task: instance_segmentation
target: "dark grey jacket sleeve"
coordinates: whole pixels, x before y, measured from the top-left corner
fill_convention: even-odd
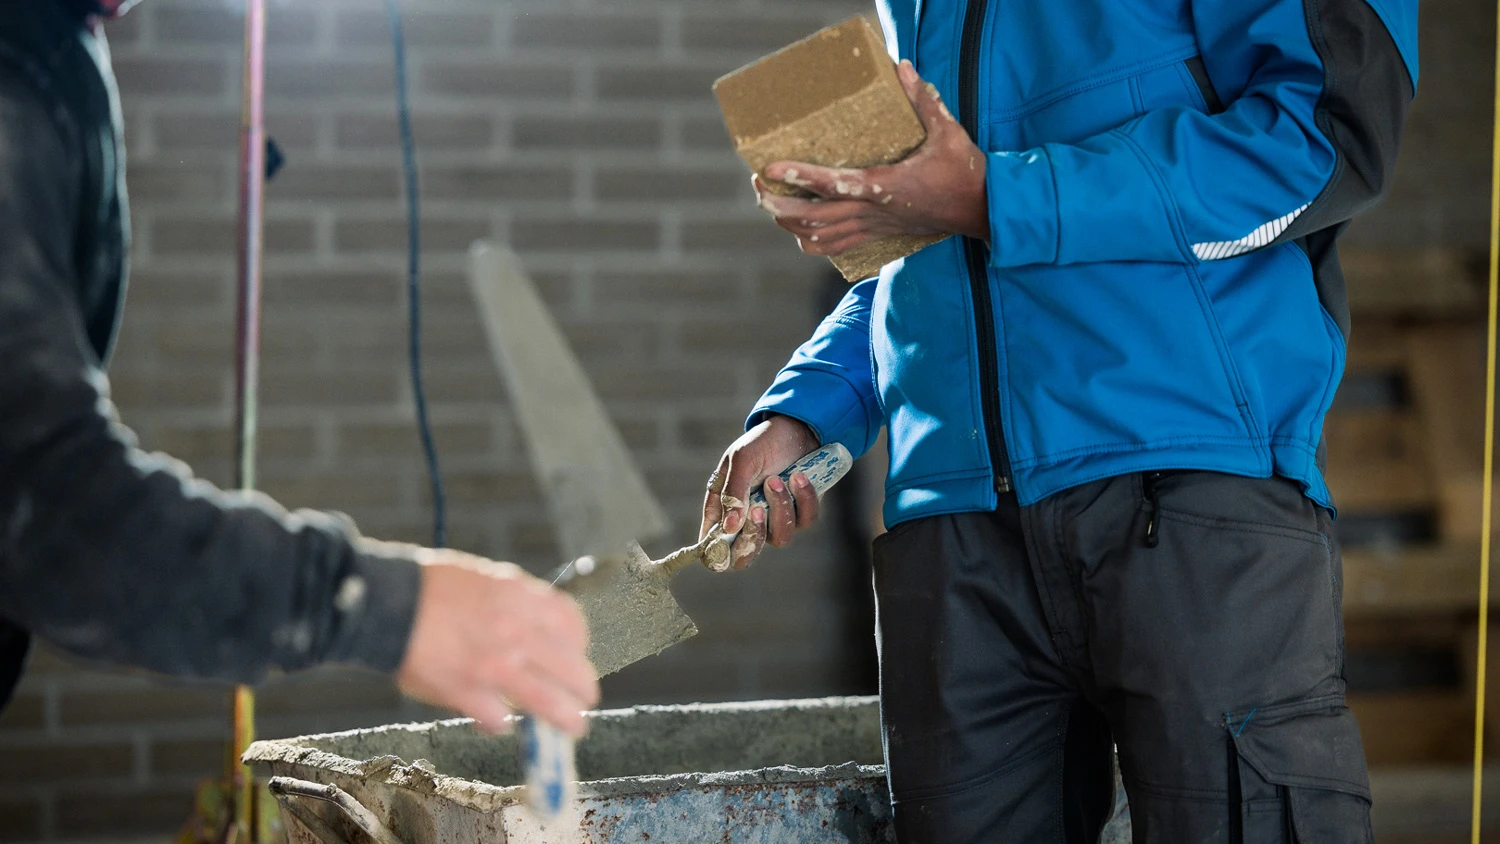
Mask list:
[[[0,85],[0,615],[75,654],[178,675],[253,683],[272,669],[295,670],[330,660],[390,671],[400,664],[411,627],[419,585],[419,569],[411,559],[363,546],[340,519],[319,513],[289,514],[264,497],[226,494],[192,478],[184,465],[136,449],[131,434],[116,421],[104,375],[86,340],[72,279],[76,276],[73,238],[84,177],[81,156],[71,154],[46,107],[25,88]]]

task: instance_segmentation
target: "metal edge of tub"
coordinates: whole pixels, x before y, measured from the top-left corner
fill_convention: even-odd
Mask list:
[[[426,844],[439,841],[560,841],[564,836],[536,828],[522,809],[524,790],[520,785],[500,786],[443,774],[420,759],[407,760],[391,755],[356,760],[307,745],[360,737],[377,745],[382,734],[411,739],[469,727],[473,720],[461,718],[414,724],[404,724],[255,742],[242,757],[260,773],[313,785],[330,786],[365,808],[382,823],[405,834],[393,837],[398,844]],[[611,840],[611,831],[623,825],[655,824],[671,799],[684,805],[680,823],[694,821],[690,798],[669,796],[714,793],[745,811],[772,814],[781,825],[829,805],[878,814],[884,810],[884,767],[850,762],[819,767],[773,766],[737,771],[714,771],[587,780],[579,783],[575,831],[566,840]],[[738,714],[773,712],[806,715],[820,710],[877,711],[877,697],[835,698],[672,705],[648,705],[588,713],[597,723],[643,716]],[[298,840],[331,844],[359,840],[356,829],[370,830],[367,822],[358,822],[347,808],[341,813],[331,801],[319,812],[280,796],[287,814],[297,818],[313,837]],[[649,805],[654,817],[647,818],[640,809]]]

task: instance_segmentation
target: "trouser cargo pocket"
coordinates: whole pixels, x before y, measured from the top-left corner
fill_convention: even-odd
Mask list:
[[[1231,823],[1239,821],[1241,836],[1230,840],[1251,844],[1367,844],[1373,840],[1369,825],[1370,791],[1358,726],[1340,694],[1226,714],[1225,725],[1229,747],[1229,792]]]

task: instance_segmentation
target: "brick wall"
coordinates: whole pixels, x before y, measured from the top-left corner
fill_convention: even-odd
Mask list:
[[[774,371],[811,327],[826,265],[804,257],[751,205],[747,174],[730,150],[708,87],[716,76],[862,7],[860,2],[405,0],[424,210],[426,369],[437,439],[447,472],[452,545],[546,570],[558,562],[542,503],[463,277],[467,244],[482,236],[510,242],[521,253],[676,524],[660,552],[692,537],[705,476]],[[269,189],[260,486],[286,504],[343,510],[371,535],[420,541],[429,534],[429,500],[404,366],[404,232],[388,32],[380,0],[271,1],[268,127],[289,160]],[[218,483],[230,479],[235,180],[241,20],[226,0],[152,0],[110,28],[127,123],[135,240],[133,288],[111,381],[124,418],[147,447],[175,454]],[[222,690],[86,668],[44,652],[0,725],[0,840],[160,837],[187,817],[193,784],[219,769],[229,710]],[[698,638],[607,683],[608,703],[814,695],[867,688],[868,632],[852,604],[867,591],[827,530],[741,576],[684,575],[677,591],[704,631]],[[334,671],[270,683],[261,696],[261,734],[271,736],[434,717],[377,676]]]
[[[546,569],[556,562],[548,524],[463,280],[464,250],[475,236],[508,240],[521,252],[677,524],[676,539],[691,534],[704,476],[768,377],[807,331],[826,287],[823,262],[804,258],[750,205],[745,173],[729,150],[708,86],[718,74],[867,5],[861,0],[405,0],[424,195],[428,382],[451,495],[452,545]],[[289,505],[342,509],[373,535],[421,541],[429,529],[426,488],[404,367],[403,227],[387,32],[379,0],[271,0],[270,126],[290,162],[269,191],[261,485]],[[234,187],[240,23],[231,0],[152,0],[111,28],[128,124],[136,245],[134,287],[112,381],[125,418],[147,446],[181,456],[217,482],[229,479]],[[192,784],[218,769],[229,711],[222,691],[91,669],[43,652],[0,724],[0,840],[161,838],[187,815]],[[698,638],[607,682],[608,703],[792,696],[865,689],[869,650],[860,574],[829,523],[815,536],[732,578],[684,574],[677,591],[704,631]],[[1424,82],[1391,201],[1350,230],[1350,246],[1383,254],[1439,247],[1470,255],[1484,247],[1487,116],[1492,9],[1480,0],[1423,5]],[[433,717],[376,676],[331,671],[269,683],[261,696],[262,734],[270,736]]]

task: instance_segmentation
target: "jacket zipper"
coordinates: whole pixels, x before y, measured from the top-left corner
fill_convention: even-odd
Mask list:
[[[1011,473],[1001,425],[995,318],[988,280],[986,248],[982,241],[964,237],[964,246],[975,313],[978,348],[983,419],[993,472],[994,489],[1000,494],[1012,491]],[[976,143],[979,137],[977,125],[980,52],[988,0],[968,0],[961,41],[959,107],[960,123]]]

